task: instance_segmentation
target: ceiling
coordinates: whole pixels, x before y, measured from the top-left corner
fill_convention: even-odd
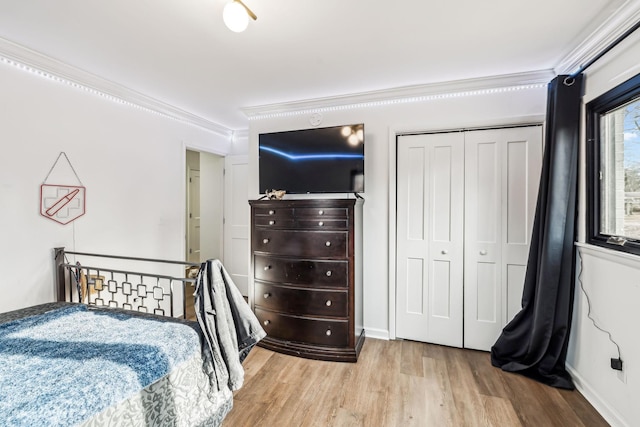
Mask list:
[[[222,9],[227,0],[28,0],[12,1],[0,1],[0,37],[232,130],[247,129],[248,122],[242,108],[291,102],[507,74],[553,69],[585,39],[629,1],[619,0],[456,0],[397,0],[393,1],[367,0],[244,0],[259,18],[242,33],[232,33],[222,22]]]

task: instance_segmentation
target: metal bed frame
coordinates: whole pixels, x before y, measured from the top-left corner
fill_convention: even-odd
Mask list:
[[[77,252],[65,251],[64,247],[54,248],[56,295],[56,301],[80,302],[99,307],[113,307],[165,316],[175,317],[175,286],[180,286],[182,290],[182,318],[187,319],[187,308],[186,297],[188,284],[195,284],[196,278],[182,277],[160,274],[84,265],[79,262],[73,263],[68,262],[67,255],[106,259],[113,259],[138,262],[142,265],[181,265],[185,274],[187,269],[199,268],[201,264],[189,262]]]

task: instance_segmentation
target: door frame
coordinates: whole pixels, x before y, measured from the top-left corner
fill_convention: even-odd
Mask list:
[[[181,149],[182,149],[180,158],[183,181],[181,186],[183,204],[184,208],[182,210],[181,220],[182,224],[182,237],[181,241],[182,247],[181,252],[186,258],[187,244],[187,208],[188,198],[186,182],[184,180],[188,177],[187,158],[187,150],[216,155],[226,159],[227,155],[221,152],[207,149],[199,145],[195,145],[183,140],[181,142]],[[224,242],[224,231],[221,227],[222,239]],[[224,257],[224,244],[222,249]],[[224,203],[223,199],[220,203]]]
[[[396,277],[397,235],[396,231],[397,217],[397,154],[398,136],[412,134],[452,132],[478,130],[507,127],[538,125],[542,123],[543,141],[544,150],[544,137],[546,124],[544,115],[530,115],[505,118],[499,118],[477,122],[453,123],[448,127],[418,125],[414,126],[390,126],[388,134],[388,168],[389,172],[388,211],[389,216],[388,237],[388,311],[389,315],[388,322],[388,339],[397,340],[396,329],[396,298],[397,288]]]

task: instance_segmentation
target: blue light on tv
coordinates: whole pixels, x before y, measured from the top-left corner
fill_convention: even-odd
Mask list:
[[[361,154],[353,154],[337,153],[333,154],[329,153],[315,154],[302,154],[296,155],[287,153],[283,151],[270,147],[262,145],[264,146],[260,146],[260,150],[264,150],[293,161],[331,159],[341,158],[346,159],[363,159],[364,156]]]

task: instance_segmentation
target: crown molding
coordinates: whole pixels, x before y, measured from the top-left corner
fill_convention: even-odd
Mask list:
[[[587,63],[610,45],[623,34],[640,21],[640,1],[636,0],[627,0],[610,13],[608,18],[592,32],[584,38],[582,42],[575,47],[570,53],[560,60],[558,64],[554,69],[557,74],[570,74],[579,70],[581,66]]]
[[[556,76],[552,70],[541,70],[532,72],[503,75],[430,84],[410,86],[338,96],[283,103],[272,104],[242,108],[241,111],[251,120],[256,120],[281,116],[299,115],[314,112],[372,107],[383,105],[422,102],[436,99],[520,90],[544,87]]]
[[[246,139],[249,137],[249,132],[248,128],[244,128],[246,129],[242,129],[234,130],[233,133],[232,140],[235,141],[239,140]]]
[[[57,82],[69,85],[115,102],[127,105],[190,125],[194,126],[230,139],[233,133],[231,129],[158,100],[103,78],[50,57],[8,40],[0,37],[0,63],[12,65],[20,69]]]

